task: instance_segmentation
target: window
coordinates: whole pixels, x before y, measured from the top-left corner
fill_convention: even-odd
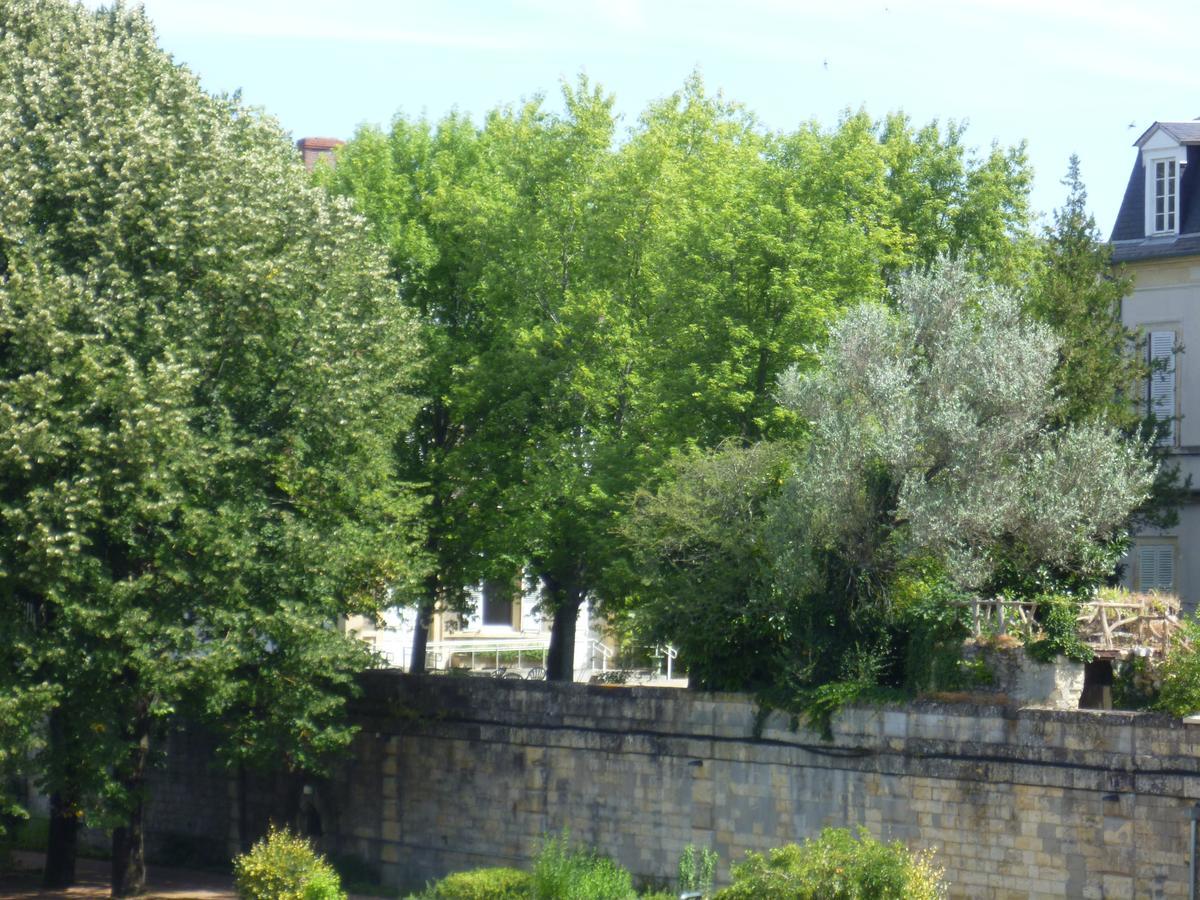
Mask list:
[[[1150,370],[1147,395],[1147,409],[1165,426],[1159,438],[1160,443],[1173,446],[1177,443],[1177,403],[1176,330],[1150,330],[1148,348]]]
[[[1136,585],[1139,592],[1155,591],[1171,593],[1176,592],[1175,577],[1175,542],[1153,542],[1147,541],[1136,544]]]
[[[1154,161],[1154,233],[1176,232],[1177,182],[1177,165],[1174,158]]]
[[[486,626],[495,626],[512,627],[513,621],[513,606],[512,585],[502,582],[488,580],[484,582],[482,594],[482,624]]]

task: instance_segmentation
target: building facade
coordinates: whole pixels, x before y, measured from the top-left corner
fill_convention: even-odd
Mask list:
[[[1181,122],[1155,122],[1136,141],[1137,154],[1111,238],[1114,263],[1124,264],[1135,285],[1122,306],[1123,322],[1142,336],[1145,351],[1152,366],[1150,378],[1143,388],[1143,402],[1158,418],[1171,420],[1161,440],[1184,476],[1192,476],[1193,488],[1200,485],[1200,357],[1186,352],[1189,347],[1200,348],[1200,120]],[[1200,597],[1200,506],[1193,491],[1182,507],[1177,527],[1165,530],[1145,530],[1137,535],[1126,565],[1126,580],[1134,590],[1177,593],[1186,612],[1196,609]]]

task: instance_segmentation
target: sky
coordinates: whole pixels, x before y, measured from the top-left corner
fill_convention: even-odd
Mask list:
[[[864,109],[875,118],[900,109],[919,125],[931,120],[967,122],[966,143],[984,152],[994,140],[1005,146],[1024,141],[1035,172],[1033,207],[1046,216],[1064,200],[1063,179],[1071,153],[1078,153],[1092,212],[1104,237],[1111,229],[1135,155],[1132,143],[1152,122],[1200,118],[1200,67],[1182,51],[1185,36],[1200,34],[1200,3],[1146,4],[1108,0],[838,0],[816,3],[781,0],[606,0],[143,0],[164,47],[212,92],[242,91],[244,100],[273,114],[293,136],[350,137],[360,124],[387,125],[396,113],[437,119],[454,108],[480,119],[489,109],[542,94],[558,109],[559,84],[583,73],[613,94],[624,127],[632,127],[647,103],[677,91],[691,72],[698,69],[708,89],[744,104],[768,129],[789,130],[811,120],[832,127],[845,109]]]

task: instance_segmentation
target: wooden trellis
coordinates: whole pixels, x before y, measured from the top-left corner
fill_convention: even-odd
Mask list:
[[[1082,604],[1077,620],[1078,633],[1081,640],[1095,651],[1138,652],[1143,654],[1162,655],[1169,649],[1172,637],[1180,625],[1178,599],[1172,595],[1152,594],[1128,594],[1128,600],[1117,601],[1096,599]],[[989,635],[1010,635],[1025,641],[1035,639],[1040,626],[1036,620],[1037,602],[996,598],[978,598],[965,602],[971,609],[971,624],[973,636],[977,639]]]

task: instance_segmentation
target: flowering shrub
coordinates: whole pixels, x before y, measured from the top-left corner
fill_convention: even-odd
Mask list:
[[[860,828],[856,836],[846,829],[824,829],[816,839],[806,840],[803,845],[790,844],[770,851],[766,857],[756,853],[748,853],[746,861],[733,867],[733,885],[716,893],[716,900],[936,900],[947,895],[942,871],[932,864],[932,851],[913,854],[899,842],[883,844],[871,838],[866,829]]]
[[[337,873],[311,846],[309,842],[285,829],[281,831],[272,828],[267,837],[257,842],[251,850],[235,859],[234,866],[237,893],[241,900],[346,900]]]

